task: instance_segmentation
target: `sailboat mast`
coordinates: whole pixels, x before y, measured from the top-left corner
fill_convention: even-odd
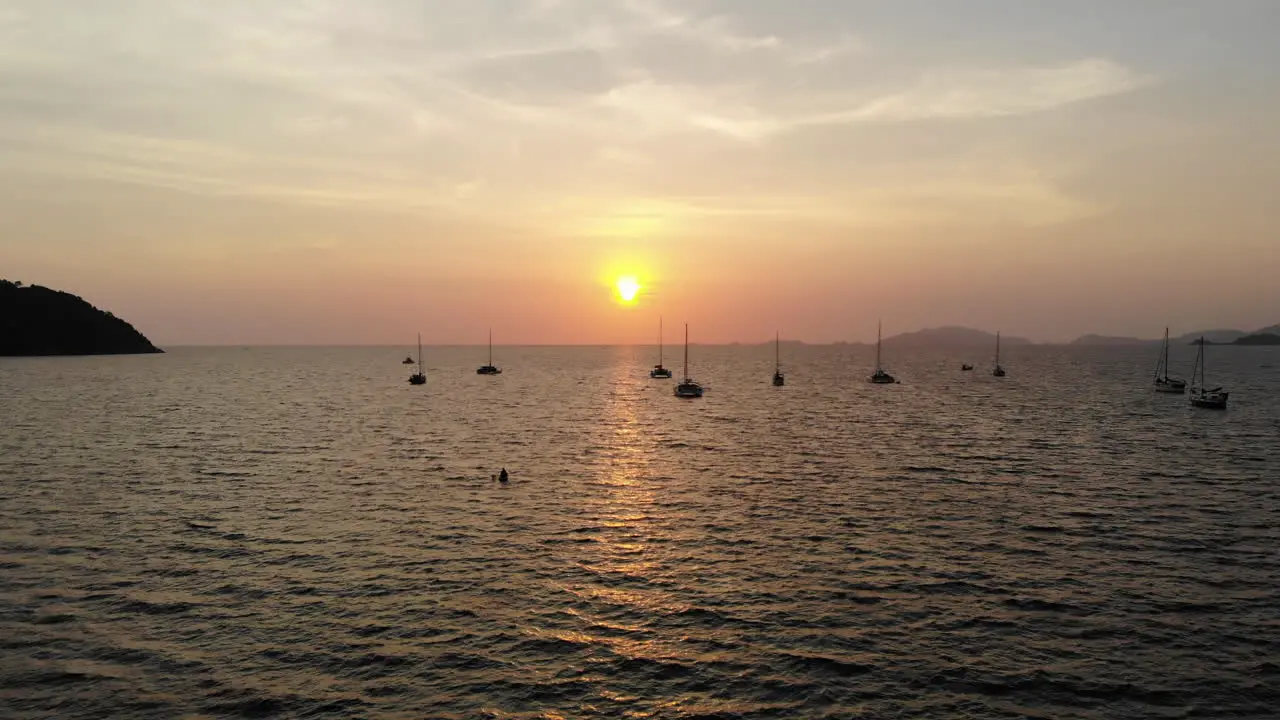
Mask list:
[[[1000,331],[997,331],[997,336],[996,359],[996,365],[999,366],[1000,350]]]
[[[662,366],[663,360],[663,321],[660,315],[659,351],[659,366]]]
[[[1201,336],[1201,347],[1197,353],[1196,356],[1199,361],[1198,365],[1201,370],[1201,383],[1199,383],[1199,387],[1204,388],[1204,360],[1207,360],[1204,356],[1204,336]]]
[[[420,375],[424,374],[423,371],[423,364],[422,353],[421,336],[419,332],[418,337],[418,356],[419,373]]]
[[[776,331],[775,336],[775,372],[780,371],[780,332]]]
[[[1167,326],[1165,331],[1161,362],[1162,362],[1162,370],[1164,379],[1168,380],[1169,348],[1169,330]]]
[[[881,336],[882,322],[878,320],[877,339],[876,370],[881,369]]]
[[[489,331],[488,348],[488,365],[492,366],[492,331],[490,327]]]
[[[688,366],[688,325],[686,322],[685,327],[684,361],[684,375],[685,379],[689,379]]]

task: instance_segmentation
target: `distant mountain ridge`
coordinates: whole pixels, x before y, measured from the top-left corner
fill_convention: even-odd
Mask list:
[[[1219,329],[1195,331],[1170,338],[1171,344],[1179,345],[1197,344],[1202,336],[1208,344],[1235,344],[1243,338],[1259,335],[1280,335],[1280,325],[1274,325],[1251,332],[1247,332],[1235,329]],[[1105,346],[1124,346],[1156,344],[1162,342],[1160,337],[1150,339],[1130,337],[1107,336],[1088,334],[1074,340],[1068,345]],[[1253,341],[1237,344],[1268,344]]]
[[[1160,339],[1143,339],[1131,337],[1113,336],[1106,336],[1093,334],[1089,334],[1080,337],[1067,344],[1075,346],[1079,345],[1088,346],[1124,346],[1145,345],[1162,342]]]
[[[50,356],[152,353],[163,352],[127,322],[95,307],[78,296],[36,285],[28,286],[6,280],[0,280],[0,356]]]
[[[1216,342],[1206,337],[1202,342],[1207,345],[1225,345],[1254,346],[1269,346],[1280,345],[1280,334],[1269,332],[1259,332],[1241,336],[1230,342]],[[1191,344],[1195,345],[1201,343],[1201,339],[1197,337]]]
[[[1231,344],[1235,345],[1254,346],[1273,346],[1280,345],[1280,333],[1272,332],[1259,332],[1244,336],[1235,340]]]
[[[895,335],[884,339],[884,345],[904,347],[948,345],[955,346],[994,346],[996,339],[995,333],[959,326],[946,326]],[[1024,338],[1000,335],[1002,345],[1030,345],[1030,341]]]

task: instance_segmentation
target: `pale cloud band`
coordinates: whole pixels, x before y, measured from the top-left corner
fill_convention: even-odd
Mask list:
[[[855,25],[788,34],[745,30],[748,18],[689,11],[684,4],[639,0],[609,3],[563,1],[499,2],[204,2],[80,4],[70,22],[60,3],[8,2],[0,19],[0,139],[29,171],[147,184],[194,193],[243,194],[283,200],[435,211],[493,202],[505,192],[522,202],[537,203],[539,192],[576,192],[593,185],[591,172],[625,173],[662,153],[673,169],[689,161],[669,154],[715,138],[742,146],[714,152],[746,154],[764,152],[760,144],[813,128],[970,120],[1037,113],[1135,90],[1152,79],[1111,59],[1091,57],[1038,66],[948,66],[916,68],[859,39]],[[856,70],[868,63],[891,69],[900,86],[858,81]],[[739,206],[759,205],[762,199],[745,192]],[[734,183],[710,177],[719,194]]]

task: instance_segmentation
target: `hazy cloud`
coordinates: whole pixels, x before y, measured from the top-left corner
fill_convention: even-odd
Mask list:
[[[691,248],[710,238],[782,238],[819,256],[832,248],[887,247],[882,238],[950,237],[996,229],[1038,248],[1062,247],[1072,225],[1088,222],[1212,229],[1221,217],[1254,249],[1271,216],[1246,204],[1275,172],[1274,125],[1280,58],[1267,32],[1280,14],[1266,3],[1219,4],[1168,0],[1159,11],[1100,0],[1028,5],[1014,14],[991,2],[919,5],[831,0],[217,0],[0,0],[0,209],[19,229],[43,228],[48,244],[28,246],[28,257],[57,257],[54,248],[84,226],[63,221],[79,208],[52,189],[75,184],[77,203],[143,207],[159,196],[193,208],[176,225],[183,234],[226,237],[203,201],[225,210],[253,205],[255,222],[306,238],[316,213],[349,223],[351,248],[390,225],[404,237],[417,237],[417,224],[445,225],[453,235],[561,240],[577,259],[599,239]],[[167,239],[171,230],[101,211],[120,237]],[[1215,194],[1201,192],[1206,177],[1234,179]],[[830,238],[822,250],[794,227]],[[483,267],[487,257],[475,250],[467,267]]]

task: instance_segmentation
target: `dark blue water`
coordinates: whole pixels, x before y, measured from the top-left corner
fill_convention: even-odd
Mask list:
[[[7,718],[342,717],[403,718],[986,718],[1276,717],[1280,691],[1280,351],[1264,348],[1211,348],[1210,380],[1233,391],[1227,412],[1194,410],[1183,397],[1149,393],[1151,349],[1007,348],[1008,378],[991,378],[987,356],[937,352],[885,358],[902,385],[868,386],[872,350],[858,347],[783,348],[787,387],[771,388],[772,348],[695,348],[693,374],[709,387],[701,401],[674,399],[670,382],[647,379],[648,348],[496,348],[501,377],[475,376],[484,349],[427,349],[428,385],[410,387],[402,349],[178,349],[162,356],[0,360],[0,715]],[[490,479],[504,465],[514,477],[506,487]],[[1190,365],[1191,348],[1177,348],[1175,366]]]

